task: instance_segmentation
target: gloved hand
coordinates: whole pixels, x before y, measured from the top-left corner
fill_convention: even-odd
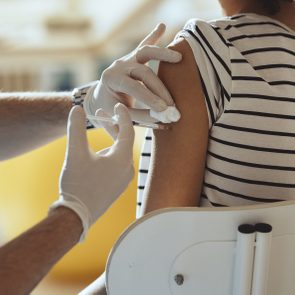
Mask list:
[[[114,145],[96,153],[90,150],[87,139],[86,130],[86,119],[85,114],[82,108],[77,106],[72,109],[69,116],[68,125],[68,136],[67,149],[64,163],[60,177],[60,198],[49,208],[52,210],[57,207],[62,206],[70,208],[77,213],[81,220],[84,229],[80,240],[83,240],[89,228],[110,206],[120,195],[126,188],[134,176],[133,157],[134,129],[126,107],[122,103],[115,106],[114,112],[118,117],[118,126],[111,128],[111,132],[116,139]]]
[[[93,95],[83,102],[87,114],[94,115],[97,109],[101,108],[109,114],[112,114],[114,105],[120,102],[131,108],[134,107],[134,99],[143,103],[148,107],[148,110],[128,109],[133,120],[137,121],[146,122],[165,121],[165,123],[171,123],[179,120],[180,114],[174,106],[173,99],[164,85],[158,77],[145,63],[151,60],[166,61],[164,62],[176,63],[180,61],[182,57],[180,53],[167,48],[161,48],[154,45],[158,41],[165,31],[165,24],[159,24],[138,46],[136,49],[129,54],[117,60],[108,68],[104,71],[97,87],[92,90]],[[165,120],[163,120],[163,112],[159,117],[157,114],[166,110],[170,105],[168,114],[164,116]]]

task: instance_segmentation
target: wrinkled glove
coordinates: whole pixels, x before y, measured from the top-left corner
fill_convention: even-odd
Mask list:
[[[166,123],[177,122],[180,118],[180,114],[174,106],[173,100],[167,89],[159,78],[145,63],[151,60],[166,61],[164,62],[176,63],[180,61],[182,57],[180,53],[167,48],[161,48],[154,45],[158,41],[165,31],[165,24],[159,24],[138,46],[136,49],[129,54],[117,60],[108,68],[103,73],[97,86],[93,86],[92,92],[84,102],[84,107],[87,114],[94,115],[97,109],[102,109],[112,115],[114,105],[120,102],[131,108],[134,107],[134,99],[144,104],[148,109],[144,110],[140,109],[128,109],[133,120],[141,122],[150,122],[161,121]],[[165,113],[169,105],[169,111]]]
[[[84,229],[80,240],[83,240],[89,228],[112,204],[124,191],[134,176],[133,157],[134,129],[126,107],[121,104],[117,104],[114,110],[115,114],[118,115],[118,126],[112,126],[111,129],[112,136],[116,139],[114,145],[96,153],[90,150],[87,139],[85,124],[86,121],[85,114],[82,108],[77,106],[72,109],[69,116],[68,125],[68,136],[67,149],[64,163],[60,177],[60,198],[50,207],[50,211],[59,206],[65,206],[75,211],[80,218]]]

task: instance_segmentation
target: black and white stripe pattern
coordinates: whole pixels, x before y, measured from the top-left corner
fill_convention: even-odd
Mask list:
[[[202,85],[207,107],[210,129],[210,136],[202,197],[202,206],[226,206],[255,204],[263,202],[273,202],[291,199],[295,199],[295,32],[290,29],[283,24],[270,18],[253,14],[242,14],[230,18],[226,18],[209,23],[198,20],[189,21],[176,38],[185,38],[191,47],[200,72]],[[147,177],[151,152],[151,131],[148,131],[146,140],[143,147],[140,168],[139,184],[138,193],[138,203],[142,204],[142,197]]]

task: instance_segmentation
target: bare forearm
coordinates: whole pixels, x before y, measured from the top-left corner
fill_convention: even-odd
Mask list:
[[[66,134],[66,129],[67,117],[72,105],[71,93],[0,93],[0,160],[4,160],[37,148],[54,140]]]
[[[54,264],[77,243],[82,231],[82,225],[78,216],[72,211],[66,208],[60,207],[53,212],[49,217],[19,237],[4,246],[0,250],[0,294],[8,294],[12,295],[21,294],[29,294],[33,289],[47,273]]]

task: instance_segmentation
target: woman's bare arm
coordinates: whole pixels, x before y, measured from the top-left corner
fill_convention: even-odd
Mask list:
[[[0,161],[8,159],[41,146],[66,134],[66,126],[68,114],[72,106],[72,98],[71,93],[31,93],[0,93],[0,132],[1,136],[0,145]]]
[[[182,54],[183,58],[181,62],[177,64],[160,63],[158,74],[172,95],[177,107],[180,111],[182,116],[179,122],[175,123],[171,131],[163,131],[155,130],[154,133],[155,138],[154,142],[150,169],[144,197],[143,213],[147,213],[154,210],[167,207],[198,206],[202,187],[206,157],[209,125],[206,107],[204,98],[198,69],[192,52],[188,44],[185,40],[181,40],[171,47]]]

